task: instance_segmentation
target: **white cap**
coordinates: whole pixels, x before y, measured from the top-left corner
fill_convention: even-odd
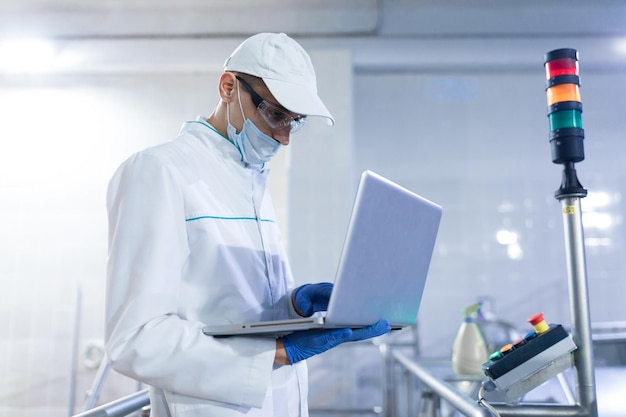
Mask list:
[[[224,63],[224,70],[239,72],[262,78],[271,93],[281,105],[291,112],[309,116],[316,116],[323,117],[329,125],[334,125],[334,119],[317,94],[317,85],[315,72],[309,56],[305,50],[294,40],[283,33],[260,33],[245,40],[233,51],[231,55]]]

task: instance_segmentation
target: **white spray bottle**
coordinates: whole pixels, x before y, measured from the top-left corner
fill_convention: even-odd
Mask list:
[[[484,375],[482,368],[482,364],[488,360],[489,352],[484,338],[481,331],[476,322],[481,305],[479,302],[466,307],[464,310],[464,320],[460,327],[454,342],[452,350],[452,368],[457,375],[473,375],[480,376]]]

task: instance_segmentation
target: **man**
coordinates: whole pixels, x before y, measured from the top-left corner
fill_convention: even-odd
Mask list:
[[[331,125],[334,120],[317,94],[315,73],[308,54],[295,41],[284,34],[261,33],[246,40],[229,56],[218,84],[220,101],[210,117],[186,123],[176,140],[136,153],[121,165],[110,182],[107,198],[109,217],[109,257],[107,275],[106,348],[112,369],[150,385],[152,416],[307,416],[307,380],[305,359],[342,343],[378,336],[390,330],[386,320],[361,330],[342,329],[319,332],[296,332],[281,338],[257,337],[213,338],[202,334],[202,326],[257,320],[283,319],[309,315],[326,309],[333,284],[321,283],[293,288],[293,280],[281,241],[272,202],[265,186],[268,171],[263,166],[281,147],[289,144],[291,134],[300,129],[308,116],[324,117]]]

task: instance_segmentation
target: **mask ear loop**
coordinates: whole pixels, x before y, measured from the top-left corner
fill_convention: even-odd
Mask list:
[[[244,121],[244,123],[246,119],[241,102],[240,95],[240,84],[238,79],[237,81],[237,89],[238,99],[240,110],[242,114]]]
[[[240,89],[239,82],[237,79],[237,91],[238,99],[240,110],[242,114],[244,122],[245,122],[246,119],[241,102],[240,95]],[[230,119],[229,102],[227,102],[227,124],[230,124]]]

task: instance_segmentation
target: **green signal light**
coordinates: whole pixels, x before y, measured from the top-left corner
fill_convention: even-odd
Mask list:
[[[568,110],[563,110],[554,112],[548,115],[549,121],[550,130],[553,131],[558,129],[569,128],[582,128],[582,112],[579,110],[572,109]]]

